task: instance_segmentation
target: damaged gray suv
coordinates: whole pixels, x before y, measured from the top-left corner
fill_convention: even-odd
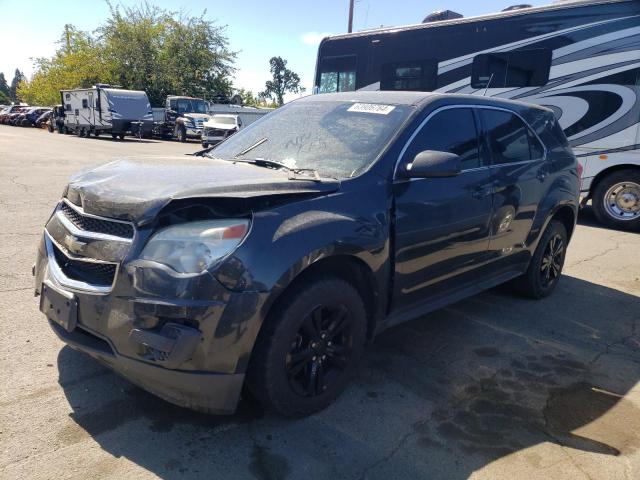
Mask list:
[[[326,407],[344,390],[362,355],[365,342],[383,330],[509,280],[533,299],[548,296],[558,283],[578,211],[579,167],[552,112],[544,108],[482,97],[401,92],[354,92],[309,96],[282,107],[218,145],[195,156],[115,161],[72,178],[45,227],[34,270],[36,295],[52,329],[64,342],[96,359],[143,388],[175,404],[212,413],[233,413],[244,387],[268,407],[285,415],[306,415]]]

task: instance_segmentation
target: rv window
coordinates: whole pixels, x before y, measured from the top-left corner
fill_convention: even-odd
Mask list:
[[[65,96],[66,99],[70,99],[70,94],[68,93],[66,93]]]
[[[552,56],[551,50],[546,48],[484,54],[477,55],[473,60],[471,86],[476,89],[488,88],[510,88],[542,86],[548,82]]]
[[[506,164],[542,158],[543,154],[543,148],[539,141],[519,117],[511,113],[503,111],[481,109],[481,116],[484,128],[487,133],[487,139],[492,156],[494,165]]]
[[[442,111],[429,120],[415,138],[404,156],[405,161],[410,161],[420,152],[426,150],[442,151],[457,154],[461,159],[461,169],[465,170],[479,167],[481,163],[479,152],[477,131],[473,111],[469,108],[455,108]]]
[[[82,108],[89,108],[89,104],[87,99],[82,99]]]
[[[65,106],[65,110],[67,111],[71,111],[72,109],[71,104],[66,104]]]
[[[430,91],[436,88],[437,78],[437,62],[429,60],[420,62],[398,63],[386,64],[382,66],[382,71],[380,89],[386,90]]]
[[[319,93],[325,93],[347,91],[354,91],[356,88],[356,56],[343,56],[341,57],[328,57],[321,59],[320,66]]]

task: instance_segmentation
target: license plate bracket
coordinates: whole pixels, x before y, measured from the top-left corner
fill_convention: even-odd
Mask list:
[[[77,324],[78,312],[78,302],[76,297],[73,293],[63,291],[56,289],[50,282],[46,281],[42,284],[40,302],[40,311],[46,315],[48,319],[60,325],[68,332],[72,332],[75,328]]]

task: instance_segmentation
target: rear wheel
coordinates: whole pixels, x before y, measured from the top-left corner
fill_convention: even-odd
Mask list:
[[[628,169],[611,173],[598,182],[593,192],[592,200],[594,213],[600,222],[612,228],[636,231],[640,229],[640,170]]]
[[[118,136],[119,139],[122,140],[125,138],[125,133],[123,132],[121,133],[119,133]]]
[[[323,409],[342,393],[355,370],[363,352],[366,334],[366,312],[361,298],[353,286],[339,278],[316,278],[289,292],[283,301],[269,317],[263,326],[253,352],[247,378],[247,384],[252,393],[266,406],[285,416],[304,416]]]
[[[568,237],[566,229],[560,221],[552,220],[542,236],[525,274],[515,280],[515,287],[524,295],[534,299],[541,299],[551,294],[556,287],[561,275],[565,259]]]

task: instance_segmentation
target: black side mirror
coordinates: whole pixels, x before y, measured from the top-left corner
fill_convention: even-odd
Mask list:
[[[411,163],[407,164],[405,168],[404,176],[408,178],[416,178],[449,177],[459,174],[461,170],[461,164],[460,157],[456,154],[440,151],[426,150],[417,154]]]

